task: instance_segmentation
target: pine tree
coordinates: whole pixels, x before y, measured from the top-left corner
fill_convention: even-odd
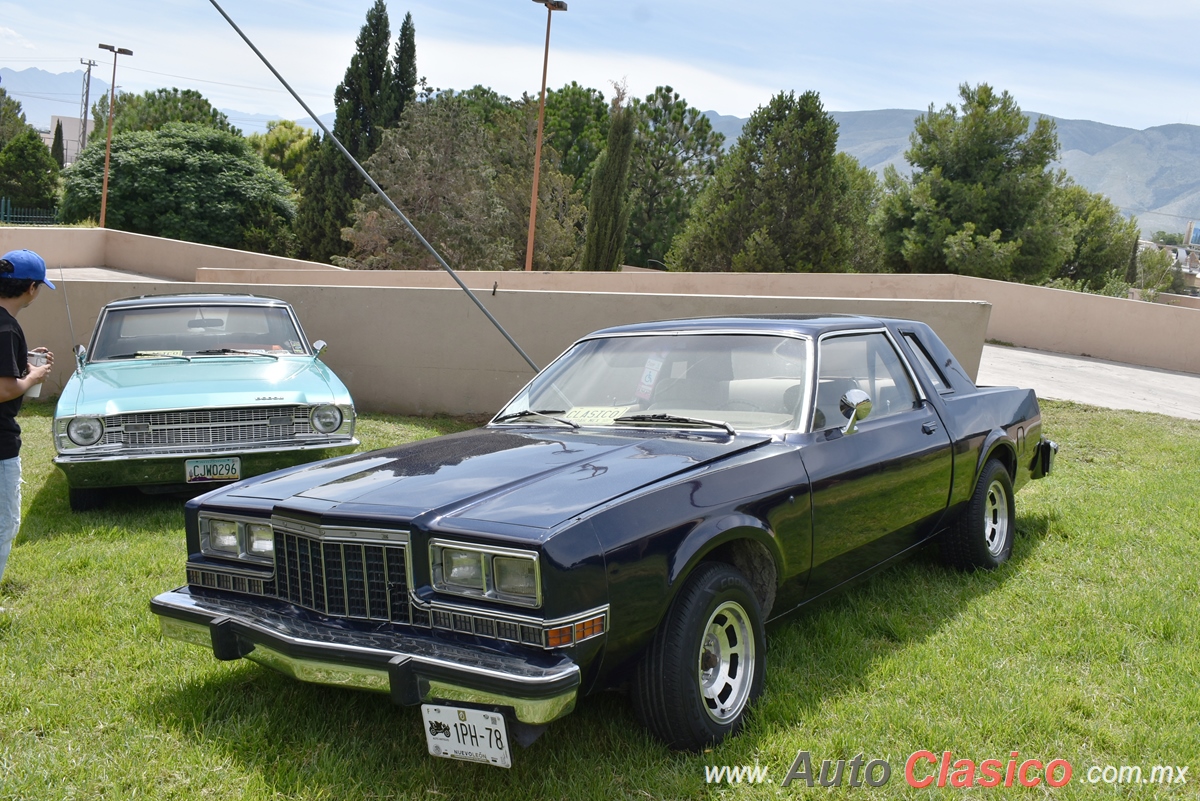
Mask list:
[[[51,151],[51,155],[58,165],[60,169],[64,166],[64,146],[62,125],[60,119],[56,124]]]
[[[623,105],[624,95],[620,87],[614,99],[606,149],[597,159],[591,187],[591,199],[582,269],[590,271],[616,271],[620,269],[624,254],[624,246],[631,210],[628,196],[629,176],[635,125],[632,111]]]
[[[411,13],[406,13],[402,23],[396,45],[392,70],[393,74],[394,105],[393,122],[398,121],[406,106],[415,100],[418,81],[415,46],[415,29]]]

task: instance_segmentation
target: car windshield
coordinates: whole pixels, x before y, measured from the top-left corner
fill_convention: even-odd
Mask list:
[[[252,357],[259,355],[307,354],[308,350],[286,307],[272,306],[202,304],[107,310],[95,337],[89,359],[93,361],[238,354]]]
[[[803,339],[779,336],[727,334],[614,336],[581,342],[532,381],[528,387],[493,420],[499,423],[556,425],[554,417],[586,426],[657,426],[679,428],[787,429],[797,427],[807,391],[808,341]]]

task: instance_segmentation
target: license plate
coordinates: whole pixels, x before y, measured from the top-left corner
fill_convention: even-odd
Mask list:
[[[440,757],[489,764],[506,768],[512,767],[504,717],[500,713],[446,706],[423,704],[421,708],[429,754]]]
[[[233,481],[240,479],[240,457],[224,457],[221,458],[185,460],[185,475],[187,483],[199,483]]]

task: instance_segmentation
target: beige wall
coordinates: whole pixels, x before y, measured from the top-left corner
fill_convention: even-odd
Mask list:
[[[484,414],[494,412],[533,375],[528,366],[459,289],[289,286],[254,287],[221,284],[203,287],[207,291],[255,291],[289,300],[295,307],[310,339],[326,339],[330,346],[324,358],[348,386],[360,410],[423,414]],[[990,307],[980,302],[902,300],[510,291],[484,297],[487,306],[539,366],[545,366],[574,340],[601,327],[647,320],[720,314],[836,312],[883,315],[924,320],[937,330],[972,376],[978,367]],[[63,293],[45,291],[20,317],[31,346],[46,345],[57,354],[59,364],[47,388],[57,394],[70,373],[71,345]],[[176,292],[182,287],[170,284],[71,280],[65,283],[77,340],[86,342],[102,305],[119,297]]]

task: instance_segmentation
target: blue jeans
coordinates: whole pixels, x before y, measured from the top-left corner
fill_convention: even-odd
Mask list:
[[[21,512],[21,466],[19,456],[5,460],[0,460],[0,579],[2,579],[12,544],[20,528]]]

